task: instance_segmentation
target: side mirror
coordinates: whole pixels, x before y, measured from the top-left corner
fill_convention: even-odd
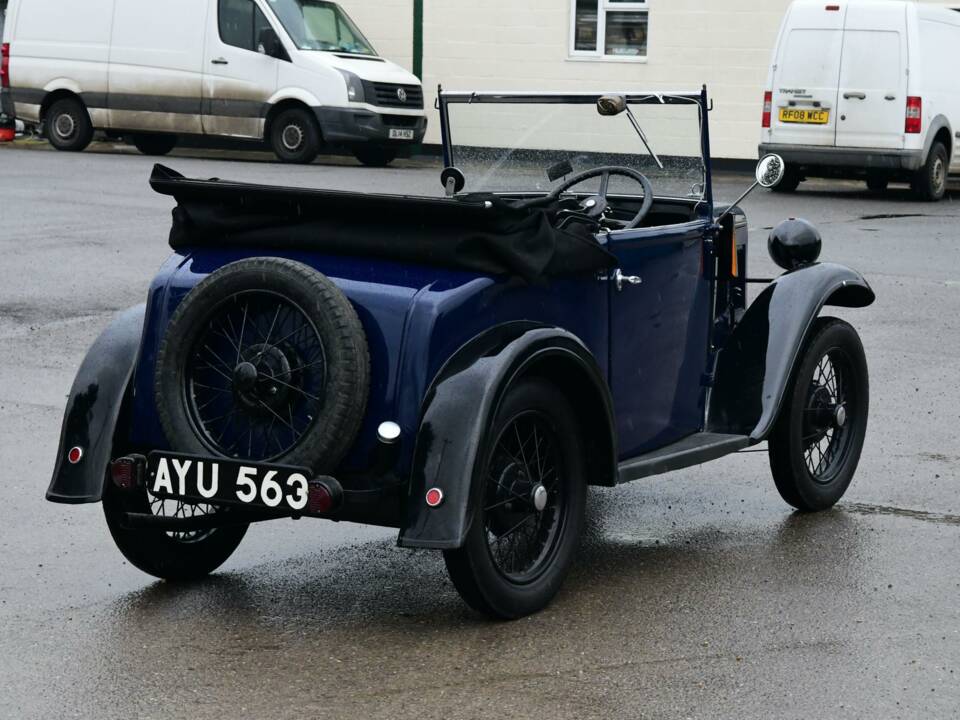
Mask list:
[[[285,59],[286,55],[281,42],[276,32],[271,28],[265,28],[259,33],[257,51],[270,57],[281,59]]]
[[[597,101],[597,111],[602,116],[614,116],[624,112],[627,108],[627,104],[625,96],[621,95],[608,95],[600,97]]]
[[[775,188],[782,180],[785,173],[785,164],[783,160],[779,155],[773,154],[768,154],[761,159],[756,168],[756,180],[759,185],[765,188]]]

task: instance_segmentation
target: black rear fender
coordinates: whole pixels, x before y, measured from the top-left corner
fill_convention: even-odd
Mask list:
[[[101,499],[108,465],[112,458],[117,427],[139,351],[145,316],[145,305],[141,304],[118,315],[91,346],[77,374],[69,396],[62,428],[55,468],[46,496],[49,501],[74,504],[97,502]],[[80,460],[74,464],[67,456],[72,448],[80,448]]]
[[[869,306],[875,299],[875,294],[863,276],[849,268],[838,264],[824,263],[810,266],[782,275],[767,287],[750,306],[719,354],[710,399],[708,429],[717,432],[749,435],[753,443],[766,439],[778,417],[789,382],[803,349],[808,333],[824,305],[856,308]]]
[[[507,391],[519,379],[535,375],[551,380],[571,403],[581,423],[588,483],[613,486],[616,478],[616,444],[612,407],[608,387],[592,354],[577,337],[561,329],[516,323],[492,329],[460,349],[432,382],[426,397],[415,449],[405,521],[397,542],[404,547],[451,549],[461,547],[478,504],[472,480],[485,456],[487,432]],[[424,500],[427,489],[439,487],[445,498],[439,507],[429,508]]]

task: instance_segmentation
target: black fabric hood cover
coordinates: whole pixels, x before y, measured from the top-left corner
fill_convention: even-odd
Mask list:
[[[616,260],[586,229],[556,230],[551,221],[551,212],[544,209],[519,209],[495,196],[472,195],[462,199],[414,197],[278,187],[225,181],[189,179],[162,165],[154,166],[150,186],[159,193],[172,196],[177,200],[169,242],[174,251],[213,246],[316,251],[333,254],[374,257],[494,274],[517,276],[532,284],[550,277],[605,270],[616,266]]]

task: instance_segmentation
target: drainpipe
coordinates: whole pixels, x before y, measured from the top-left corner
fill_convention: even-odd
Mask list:
[[[423,0],[413,0],[413,72],[421,81],[423,77]]]

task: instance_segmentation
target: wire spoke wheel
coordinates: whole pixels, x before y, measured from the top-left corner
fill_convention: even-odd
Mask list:
[[[219,304],[209,314],[204,330],[195,339],[186,365],[184,390],[191,423],[196,434],[211,451],[224,456],[260,461],[269,461],[284,455],[309,431],[323,407],[326,387],[326,353],[320,333],[308,315],[292,300],[270,291],[252,290],[235,293]]]
[[[783,407],[768,441],[771,469],[777,488],[784,500],[800,510],[813,511],[829,508],[843,496],[857,468],[866,432],[869,401],[869,387],[866,360],[860,339],[852,325],[834,318],[819,318],[816,323],[785,393]]]
[[[535,411],[528,411],[513,418],[503,430],[498,438],[487,473],[484,506],[484,526],[490,555],[499,571],[513,582],[523,583],[535,578],[549,561],[554,550],[563,516],[564,496],[560,486],[564,479],[564,469],[556,435],[545,416]]]
[[[219,510],[212,505],[187,503],[181,500],[160,498],[148,492],[150,511],[153,515],[160,517],[170,517],[187,519],[206,516],[214,513]],[[198,530],[194,531],[168,531],[167,536],[175,541],[188,544],[200,542],[212,534],[215,530]]]

